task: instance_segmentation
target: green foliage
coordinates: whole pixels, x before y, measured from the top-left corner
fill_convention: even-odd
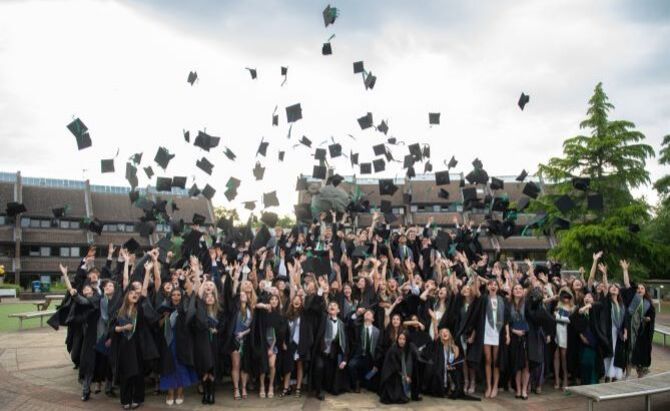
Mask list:
[[[666,174],[654,183],[654,189],[657,190],[663,202],[667,203],[669,199],[670,189],[670,175]],[[670,165],[670,134],[663,137],[662,147],[660,151],[659,163],[663,165]]]
[[[659,254],[657,245],[651,240],[630,231],[629,224],[641,224],[650,219],[649,207],[644,200],[634,199],[630,190],[650,183],[650,176],[646,168],[646,160],[655,155],[652,147],[641,142],[645,139],[645,135],[636,130],[633,122],[619,120],[610,120],[609,115],[614,108],[602,87],[602,83],[598,83],[590,100],[586,119],[580,123],[580,128],[589,131],[585,134],[566,139],[563,145],[563,156],[551,158],[547,163],[539,165],[539,173],[548,184],[546,192],[534,208],[541,207],[549,213],[549,222],[559,217],[572,221],[569,229],[555,232],[559,244],[551,252],[551,256],[575,268],[579,266],[590,267],[593,253],[601,250],[605,250],[604,261],[612,269],[618,267],[619,259],[626,259],[632,262],[633,275],[641,276],[656,267]],[[586,194],[575,190],[571,183],[573,177],[589,177],[591,182],[589,191],[603,194],[605,208],[601,212],[586,211]],[[576,209],[562,216],[552,203],[559,194],[569,194],[577,204]]]
[[[228,219],[232,219],[234,225],[238,227],[247,225],[247,221],[241,221],[238,214],[236,209],[227,209],[223,207],[216,207],[214,210],[215,217],[217,220],[224,217]],[[293,216],[287,215],[283,215],[278,218],[277,226],[284,228],[291,228],[295,226],[296,222]],[[255,218],[252,218],[252,228],[259,228],[262,223]]]

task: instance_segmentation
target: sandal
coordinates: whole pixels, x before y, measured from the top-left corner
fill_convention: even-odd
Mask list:
[[[270,388],[267,393],[267,398],[270,399],[274,398],[274,395],[273,388]]]
[[[266,395],[264,391],[260,391],[259,393],[259,397],[263,399],[266,398]]]
[[[294,397],[299,398],[301,397],[301,390],[300,388],[296,388],[295,390]]]
[[[246,389],[242,389],[242,392],[241,397],[243,400],[247,399],[247,394]]]
[[[234,389],[233,399],[236,400],[241,400],[241,398],[240,394],[239,389]]]
[[[279,395],[280,398],[282,398],[290,395],[291,393],[291,388],[284,388],[280,394]]]

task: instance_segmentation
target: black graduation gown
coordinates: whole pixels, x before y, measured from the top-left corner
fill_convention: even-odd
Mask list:
[[[188,367],[195,367],[194,352],[194,336],[193,329],[196,310],[196,298],[195,294],[190,297],[184,294],[180,303],[177,307],[170,307],[176,309],[178,313],[173,336],[176,346],[177,360],[182,364]],[[171,351],[164,336],[163,327],[169,326],[169,314],[165,319],[163,326],[159,328],[160,366],[160,373],[165,375],[173,373],[176,368]]]
[[[471,367],[477,368],[482,361],[484,341],[486,314],[489,298],[488,293],[484,293],[481,297],[475,299],[469,308],[468,315],[460,333],[469,336],[474,329],[475,335],[474,342],[469,345],[467,352],[466,359]],[[502,326],[499,335],[498,363],[496,365],[503,371],[508,361],[508,352],[506,344],[506,335],[504,329],[509,319],[509,308],[506,301],[503,308],[504,315]]]
[[[545,360],[546,334],[544,330],[553,327],[555,330],[555,319],[551,315],[544,305],[542,299],[542,294],[538,298],[534,298],[530,295],[526,300],[525,308],[526,312],[526,320],[528,324],[528,331],[526,334],[526,339],[528,347],[528,358],[529,368],[532,369],[543,364]]]
[[[336,395],[349,391],[351,384],[348,373],[347,368],[340,369],[338,362],[339,359],[348,363],[351,343],[348,339],[350,333],[347,328],[345,323],[341,322],[345,328],[344,335],[345,343],[337,344],[337,352],[331,354],[335,359],[325,361],[321,376],[320,374],[316,362],[321,360],[325,355],[324,352],[326,348],[325,345],[326,326],[328,325],[329,318],[325,311],[321,315],[318,325],[317,332],[314,341],[314,351],[312,355],[313,360],[310,365],[310,384],[314,387],[319,387],[315,380],[320,378],[322,382],[321,387],[331,394]],[[321,359],[317,359],[319,355]]]
[[[595,370],[598,380],[604,375],[604,364],[601,352],[597,347],[598,344],[596,330],[597,326],[597,321],[595,313],[595,308],[592,306],[588,315],[580,314],[577,309],[576,312],[570,319],[574,326],[575,331],[577,335],[582,334],[586,335],[589,331],[595,338],[596,342],[596,346],[591,347],[595,353]],[[577,349],[579,353],[588,346],[579,338]],[[582,381],[582,385],[586,382]]]
[[[409,343],[402,349],[394,343],[385,355],[381,374],[379,390],[378,394],[383,404],[403,404],[409,402],[412,393],[418,394],[418,387],[419,383],[416,368],[418,361],[418,356],[414,347]],[[405,384],[403,383],[402,362],[401,358],[404,353],[405,359],[405,370],[411,379],[410,389],[406,393]]]
[[[82,378],[86,376],[92,376],[94,373],[96,352],[95,348],[97,341],[97,324],[100,316],[99,305],[100,295],[94,294],[91,298],[87,298],[77,293],[73,298],[75,304],[79,306],[84,310],[82,314],[83,318],[81,325],[81,331],[82,335],[79,358],[79,376]]]
[[[653,338],[655,323],[655,307],[650,301],[649,308],[642,318],[647,317],[651,318],[649,322],[642,321],[639,326],[634,346],[632,344],[629,348],[630,352],[630,362],[633,366],[645,368],[650,366],[651,362],[651,354],[653,342]],[[636,284],[631,284],[629,295],[624,294],[624,299],[628,299],[626,306],[630,304],[637,288]],[[631,314],[626,310],[627,316],[628,335],[630,336],[632,332],[631,321]],[[626,289],[621,291],[627,291]]]
[[[596,315],[596,336],[598,340],[598,344],[602,358],[614,357],[614,366],[624,369],[626,368],[627,359],[626,343],[624,343],[622,336],[623,329],[628,327],[627,322],[628,318],[625,314],[626,308],[624,304],[620,304],[620,309],[623,310],[622,314],[624,319],[621,331],[617,336],[616,347],[615,351],[613,345],[611,327],[612,329],[612,320],[611,315],[612,305],[611,298],[605,296],[604,301],[599,302],[594,305],[594,311]]]
[[[214,328],[218,331],[215,333],[210,333],[210,322],[205,303],[200,298],[196,298],[196,311],[193,326],[193,340],[195,369],[200,377],[207,373],[212,373],[217,377],[220,373],[220,335],[224,333],[225,323],[223,315],[220,310],[217,317],[218,323]]]
[[[449,386],[454,389],[447,393],[447,387],[444,387],[444,350],[443,345],[440,340],[436,340],[427,347],[421,355],[428,360],[423,377],[423,388],[425,393],[437,397],[443,397],[448,396],[453,399],[478,400],[478,398],[469,396],[464,392],[464,381],[463,368],[464,358],[462,349],[459,348],[459,355],[454,357],[453,370],[447,370]]]

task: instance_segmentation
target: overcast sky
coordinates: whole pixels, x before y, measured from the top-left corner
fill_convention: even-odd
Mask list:
[[[560,153],[563,139],[576,135],[595,85],[600,81],[616,108],[612,118],[634,121],[656,151],[670,128],[670,6],[669,0],[444,1],[330,1],[341,10],[335,25],[324,28],[321,13],[327,2],[262,0],[132,1],[56,0],[0,1],[0,170],[30,175],[90,180],[95,184],[125,185],[125,160],[135,152],[144,152],[142,166],[151,165],[159,144],[178,154],[164,174],[194,176],[199,186],[209,183],[218,190],[214,205],[237,206],[243,201],[260,199],[261,193],[278,189],[283,213],[298,199],[293,189],[297,173],[310,173],[314,162],[307,147],[292,148],[303,134],[317,144],[332,137],[344,144],[344,152],[359,151],[362,162],[373,160],[371,145],[385,141],[383,135],[371,129],[362,132],[355,119],[372,111],[376,125],[382,118],[388,120],[391,135],[408,142],[431,143],[434,168],[454,154],[460,161],[457,171],[469,171],[472,159],[479,157],[490,175],[516,175],[523,167],[533,173],[538,163]],[[203,130],[222,139],[220,147],[208,154],[183,142],[182,128],[192,131]],[[65,125],[77,116],[90,128],[94,146],[80,152]],[[360,60],[379,78],[374,90],[365,90],[360,77],[352,73],[352,62]],[[302,104],[303,119],[295,123],[288,141],[285,106]],[[222,196],[229,176],[243,179],[236,201],[231,204]],[[100,174],[99,159],[113,157],[119,147],[116,175]],[[216,165],[212,177],[195,168],[195,161],[204,155]],[[346,157],[330,162],[341,175],[353,174]],[[254,181],[251,170],[258,159],[267,168],[264,181]],[[253,156],[262,137],[270,143],[267,158]],[[522,90],[532,97],[523,113],[515,104]],[[321,44],[332,35],[333,56],[321,56]],[[428,112],[441,112],[441,126],[428,127]],[[648,164],[654,180],[665,173],[654,158]],[[238,156],[236,163],[225,159],[222,146],[229,146]],[[185,81],[190,70],[197,70],[200,80],[192,87]],[[280,127],[270,125],[274,106],[279,106]],[[281,88],[281,65],[289,67],[287,83]],[[253,82],[244,67],[256,67],[259,77]],[[397,164],[384,176],[404,175]],[[277,150],[287,151],[285,163],[277,163]],[[407,148],[398,145],[392,152],[401,159]],[[655,201],[656,197],[648,187],[638,192]],[[140,170],[140,186],[150,182]]]

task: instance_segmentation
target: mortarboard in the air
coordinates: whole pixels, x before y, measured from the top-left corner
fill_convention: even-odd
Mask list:
[[[430,158],[430,145],[426,144],[423,148],[422,153],[423,158],[426,159]]]
[[[327,174],[327,168],[324,166],[314,165],[313,170],[312,177],[316,179],[325,179]]]
[[[287,74],[288,67],[285,66],[281,66],[280,73],[282,76],[286,76]]]
[[[238,189],[241,184],[241,182],[240,180],[236,178],[231,176],[227,182],[226,185],[226,187]]]
[[[470,201],[477,200],[477,191],[475,187],[467,187],[462,189],[463,199],[463,203]]]
[[[399,188],[399,187],[394,184],[394,180],[392,179],[380,179],[378,183],[379,185],[379,189],[380,195],[384,195],[393,196]]]
[[[140,153],[136,153],[131,156],[131,163],[132,161],[135,165],[139,165],[141,162],[141,161],[143,154],[141,151]]]
[[[175,155],[170,153],[167,149],[163,147],[159,147],[159,148],[155,157],[154,160],[161,168],[166,169],[171,159],[175,157]]]
[[[202,191],[202,195],[209,200],[211,200],[216,192],[216,191],[213,187],[208,184],[206,184],[206,185]]]
[[[197,184],[194,183],[189,190],[188,193],[190,197],[197,197],[201,192],[197,185]]]
[[[422,153],[421,146],[417,143],[415,143],[408,146],[409,153],[414,157],[415,161],[421,161],[422,157]]]
[[[522,197],[517,201],[517,205],[516,208],[518,212],[522,212],[527,208],[530,203],[530,199],[527,197]]]
[[[307,137],[303,135],[300,141],[300,143],[308,147],[308,148],[312,148],[311,147],[312,142]]]
[[[433,167],[430,161],[427,161],[424,166],[424,173],[428,173],[432,172],[433,168]]]
[[[124,243],[123,243],[122,247],[132,254],[133,253],[134,253],[140,248],[140,244],[132,237],[131,237]]]
[[[58,219],[64,217],[67,211],[68,207],[69,206],[66,206],[62,207],[52,208],[52,213],[54,217],[54,218]]]
[[[374,155],[377,156],[384,155],[386,152],[386,146],[383,144],[377,144],[372,147],[373,149]]]
[[[115,171],[114,164],[114,159],[104,159],[102,160],[101,161],[101,173],[111,173]]]
[[[172,180],[172,187],[183,189],[185,189],[186,184],[187,180],[187,177],[181,176],[174,176]]]
[[[327,178],[326,185],[332,185],[335,187],[337,187],[344,179],[341,175],[337,174],[335,174]]]
[[[466,176],[466,180],[471,184],[487,184],[489,177],[486,171],[481,168],[475,168]]]
[[[314,158],[315,160],[319,160],[321,161],[326,159],[326,155],[327,153],[326,149],[318,148],[317,148],[314,153]]]
[[[361,163],[360,166],[360,173],[363,174],[371,174],[372,172],[372,164],[370,163]]]
[[[227,146],[224,153],[227,158],[233,161],[236,159],[236,156]]]
[[[266,142],[262,140],[261,141],[257,150],[257,151],[256,155],[261,154],[262,156],[266,156],[268,145],[269,147],[269,142]]]
[[[353,63],[353,70],[354,74],[358,74],[364,72],[364,62],[362,61],[358,61]]]
[[[257,77],[257,70],[254,68],[247,68],[249,67],[245,68],[248,70],[251,76],[252,80],[256,79]]]
[[[445,185],[450,183],[450,177],[448,169],[447,171],[440,171],[435,173],[435,184],[438,186]]]
[[[92,144],[91,138],[88,129],[80,119],[78,117],[66,126],[75,137],[78,149],[81,150],[90,147]]]
[[[406,204],[410,204],[412,201],[412,193],[410,192],[405,192],[407,193],[403,193],[403,203]]]
[[[640,232],[640,227],[638,224],[632,223],[633,224],[629,224],[628,228],[629,232],[633,233],[637,233]]]
[[[262,225],[254,237],[252,244],[252,249],[258,249],[266,246],[271,238],[271,235],[266,225]]]
[[[199,131],[197,136],[194,142],[194,146],[198,147],[206,151],[207,151],[218,146],[220,141],[220,137],[212,136],[202,131]]]
[[[279,116],[278,114],[273,114],[272,117],[272,125],[274,126],[278,126]]]
[[[94,218],[89,222],[88,226],[88,230],[97,234],[101,236],[103,229],[104,226],[102,222],[96,218]]]
[[[278,221],[278,217],[276,213],[272,212],[264,212],[261,217],[261,221],[268,226],[268,227],[273,228],[275,227]]]
[[[377,173],[385,170],[385,163],[384,159],[378,159],[373,161],[373,168],[375,173]]]
[[[203,158],[201,159],[196,162],[196,166],[202,170],[209,175],[211,176],[214,165],[205,157],[201,157]]]
[[[145,174],[148,176],[146,177],[150,179],[152,178],[154,174],[153,170],[151,166],[146,166],[148,167],[144,167]]]
[[[377,126],[377,130],[382,133],[386,135],[387,134],[389,129],[388,125],[385,120],[382,120],[380,124]],[[392,137],[388,139],[389,144],[394,144],[396,143],[396,139]],[[393,140],[393,142],[390,141]]]
[[[462,173],[461,175],[461,179],[459,181],[459,188],[461,188],[465,187],[465,181],[462,177]]]
[[[567,220],[559,217],[555,217],[553,221],[553,224],[556,228],[556,230],[563,229],[569,229],[571,224],[570,221]]]
[[[356,246],[352,253],[351,257],[354,258],[367,258],[368,255],[370,251],[370,246],[368,245],[365,245],[361,246]]]
[[[132,163],[128,162],[126,164],[126,172],[125,177],[133,189],[138,186],[137,169]]]
[[[509,198],[505,196],[501,197],[495,197],[492,202],[491,207],[491,211],[506,212],[509,206]]]
[[[131,190],[129,193],[129,197],[131,204],[134,204],[140,197],[140,195],[138,191]]]
[[[451,243],[451,239],[448,233],[445,231],[440,230],[437,234],[435,241],[435,245],[438,250],[446,253]]]
[[[156,228],[155,222],[151,221],[143,221],[139,223],[138,224],[137,229],[141,237],[149,237],[155,230],[155,226]]]
[[[243,202],[244,208],[248,210],[254,210],[256,207],[256,201],[245,201],[247,202]]]
[[[157,177],[156,184],[156,190],[159,191],[164,191],[168,192],[171,191],[172,185],[172,179],[167,177]]]
[[[439,125],[440,123],[440,113],[429,113],[429,124],[432,125]]]
[[[350,158],[349,156],[351,166],[358,165],[359,161],[359,153],[356,153],[350,152]]]
[[[14,217],[18,215],[27,211],[27,209],[23,203],[15,202],[8,202],[6,206],[6,215],[9,217]]]
[[[410,154],[406,155],[405,156],[403,162],[403,168],[409,168],[413,166],[415,162],[415,161],[414,157]]]
[[[387,224],[392,224],[398,220],[398,217],[392,212],[388,212],[383,214],[385,220]],[[382,236],[383,238],[387,239],[390,234],[390,231],[386,230]]]
[[[322,55],[332,55],[332,47],[329,41],[325,43],[323,43],[322,48]]]
[[[508,238],[514,234],[515,226],[514,222],[509,220],[505,220],[502,224],[501,229],[501,233],[503,237],[504,238]]]
[[[284,161],[285,156],[285,152],[283,151],[279,151],[278,154],[278,161],[282,162],[283,161]]]
[[[582,191],[587,191],[590,185],[590,178],[586,177],[575,177],[573,178],[572,179],[572,184],[575,189]]]
[[[190,131],[186,130],[183,130],[183,135],[185,142],[190,143]]]
[[[438,197],[444,199],[449,199],[449,192],[442,188],[440,188],[438,192]]]
[[[529,95],[527,95],[522,92],[520,97],[518,101],[518,105],[521,110],[524,110],[525,105],[529,102]]]
[[[364,73],[364,83],[366,90],[369,89],[373,89],[376,83],[377,77],[372,74],[372,72],[369,73],[368,72],[366,76]]]
[[[328,6],[324,9],[322,13],[325,27],[327,27],[332,24],[334,24],[335,21],[338,16],[338,9],[329,5],[326,5]]]
[[[206,219],[206,217],[200,214],[196,213],[195,212],[192,218],[192,223],[195,225],[202,225],[205,223]]]
[[[299,204],[294,206],[294,212],[297,221],[311,221],[312,219],[312,215],[311,208],[309,204]]]
[[[398,144],[397,139],[396,137],[391,137],[387,138],[387,143],[390,145],[394,145]],[[378,125],[378,131],[380,126],[381,128],[381,123],[379,127]]]
[[[307,179],[303,177],[298,177],[296,184],[295,190],[298,191],[303,191],[308,189]]]
[[[373,126],[373,116],[371,112],[368,112],[366,115],[357,119],[359,125],[362,130],[369,128]]]
[[[456,166],[458,163],[458,162],[455,158],[455,156],[452,156],[452,157],[447,165],[449,169],[456,167]]]
[[[560,212],[564,214],[570,211],[576,207],[576,205],[574,201],[567,195],[562,195],[562,196],[556,199],[554,203],[554,205],[558,208]]]
[[[540,190],[539,186],[535,183],[531,181],[531,182],[526,183],[524,187],[522,193],[532,198],[536,200],[540,192]]]
[[[224,195],[228,201],[233,201],[236,197],[238,193],[236,188],[234,187],[228,187],[224,193]]]
[[[342,146],[338,143],[334,143],[328,146],[330,158],[336,158],[341,156],[342,154]]]
[[[416,173],[414,168],[415,167],[411,166],[407,168],[406,176],[411,179],[412,178],[416,177]]]
[[[263,195],[263,204],[264,208],[276,206],[280,205],[279,201],[277,197],[276,191],[271,191],[273,192],[265,193]]]
[[[483,163],[477,158],[474,159],[476,160],[473,160],[472,164],[475,169],[482,169],[483,167]]]
[[[495,190],[503,189],[504,187],[504,181],[500,179],[495,177],[491,177],[490,189]]]
[[[521,173],[517,176],[516,181],[523,182],[528,175],[528,174],[524,168]]]
[[[170,227],[172,234],[177,235],[181,235],[181,234],[184,230],[184,228],[185,224],[183,219],[179,219],[178,221],[171,221],[170,223]]]
[[[190,71],[187,78],[187,82],[192,86],[197,79],[198,77],[197,72],[193,71]]]
[[[262,180],[264,176],[265,168],[259,163],[261,162],[257,162],[253,170],[253,174],[256,180],[257,181]]]
[[[380,206],[380,211],[383,213],[387,213],[392,212],[392,202],[387,200],[382,200]],[[381,184],[380,186],[380,191],[381,189]]]
[[[588,194],[587,199],[587,209],[595,211],[599,211],[603,210],[603,195],[600,193],[591,193],[593,194]]]

